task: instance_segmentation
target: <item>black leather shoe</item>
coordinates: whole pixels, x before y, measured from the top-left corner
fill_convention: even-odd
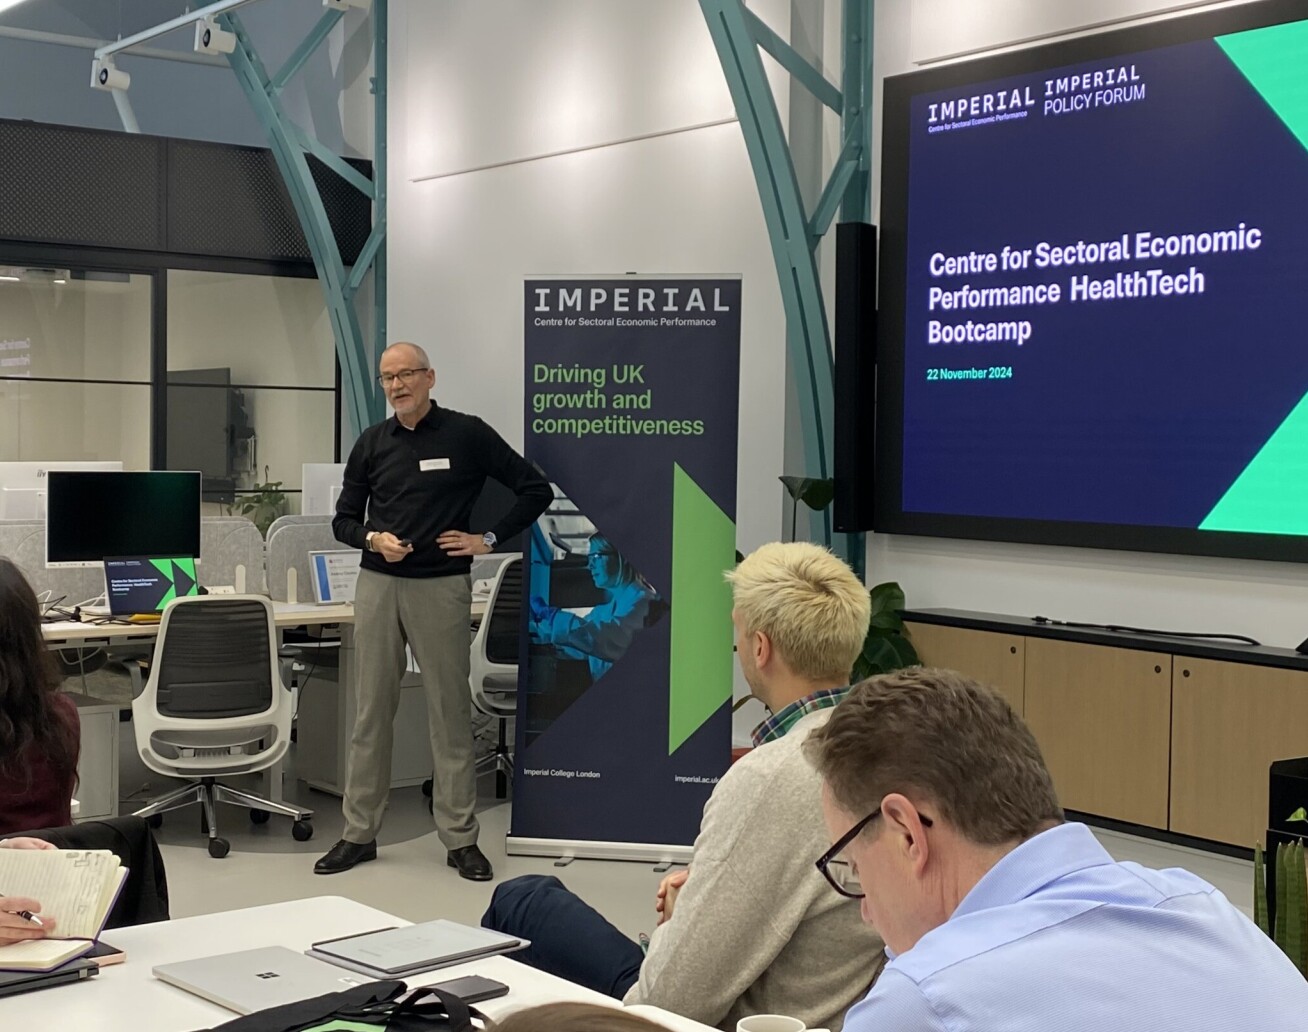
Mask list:
[[[359,863],[375,860],[377,856],[376,839],[364,844],[352,843],[342,839],[337,842],[329,851],[315,863],[314,874],[330,874],[343,872],[349,870]]]
[[[470,880],[479,881],[487,881],[493,879],[493,871],[490,863],[476,844],[469,846],[449,851],[447,858],[447,865],[458,870],[460,877]]]

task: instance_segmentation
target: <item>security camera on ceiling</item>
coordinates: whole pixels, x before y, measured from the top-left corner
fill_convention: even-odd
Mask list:
[[[131,78],[129,74],[116,68],[111,57],[94,59],[92,67],[91,88],[109,91],[116,90],[127,90],[130,85]]]
[[[223,29],[211,18],[203,18],[195,23],[194,51],[198,53],[207,54],[231,54],[235,49],[237,40],[234,34]]]

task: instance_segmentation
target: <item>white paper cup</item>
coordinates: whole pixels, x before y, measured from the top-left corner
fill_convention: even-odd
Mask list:
[[[802,1020],[784,1015],[764,1014],[749,1016],[738,1021],[736,1028],[737,1032],[829,1032],[824,1029],[808,1029]]]

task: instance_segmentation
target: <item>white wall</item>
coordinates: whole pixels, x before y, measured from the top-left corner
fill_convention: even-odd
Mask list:
[[[742,273],[744,294],[738,516],[740,548],[747,550],[778,536],[784,400],[784,319],[769,244],[740,129],[734,121],[734,110],[700,9],[695,0],[548,0],[454,0],[440,4],[395,0],[392,5],[389,337],[425,343],[438,370],[436,396],[444,404],[478,413],[520,447],[523,425],[521,280],[532,273]],[[789,24],[789,4],[773,0],[753,7],[782,33]]]
[[[1173,629],[1246,633],[1272,645],[1293,646],[1308,636],[1308,594],[1303,589],[1305,570],[1301,565],[874,535],[868,543],[868,574],[870,581],[897,580],[904,586],[911,608],[946,607],[1097,622],[1115,622]],[[876,77],[913,70],[916,61],[1018,41],[1051,32],[1072,30],[1126,15],[1157,12],[1176,5],[1143,0],[1070,0],[1060,3],[1008,0],[914,0],[910,8],[908,0],[877,0]]]
[[[437,370],[436,396],[442,404],[480,414],[518,448],[523,440],[522,279],[532,274],[739,273],[743,278],[741,402],[737,509],[738,547],[745,551],[780,536],[785,397],[784,315],[757,190],[721,68],[697,0],[446,0],[391,0],[389,337],[424,343]],[[784,37],[790,29],[788,0],[763,0],[750,6]],[[737,741],[760,716],[753,703],[736,718]],[[787,81],[771,66],[784,124],[787,114]],[[748,691],[738,676],[737,695]]]

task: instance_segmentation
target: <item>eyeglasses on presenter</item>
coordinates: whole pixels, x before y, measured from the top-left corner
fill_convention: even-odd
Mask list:
[[[394,374],[388,373],[383,373],[376,378],[380,386],[388,390],[397,379],[404,385],[409,385],[419,373],[426,371],[429,367],[418,367],[420,368],[403,369]]]

